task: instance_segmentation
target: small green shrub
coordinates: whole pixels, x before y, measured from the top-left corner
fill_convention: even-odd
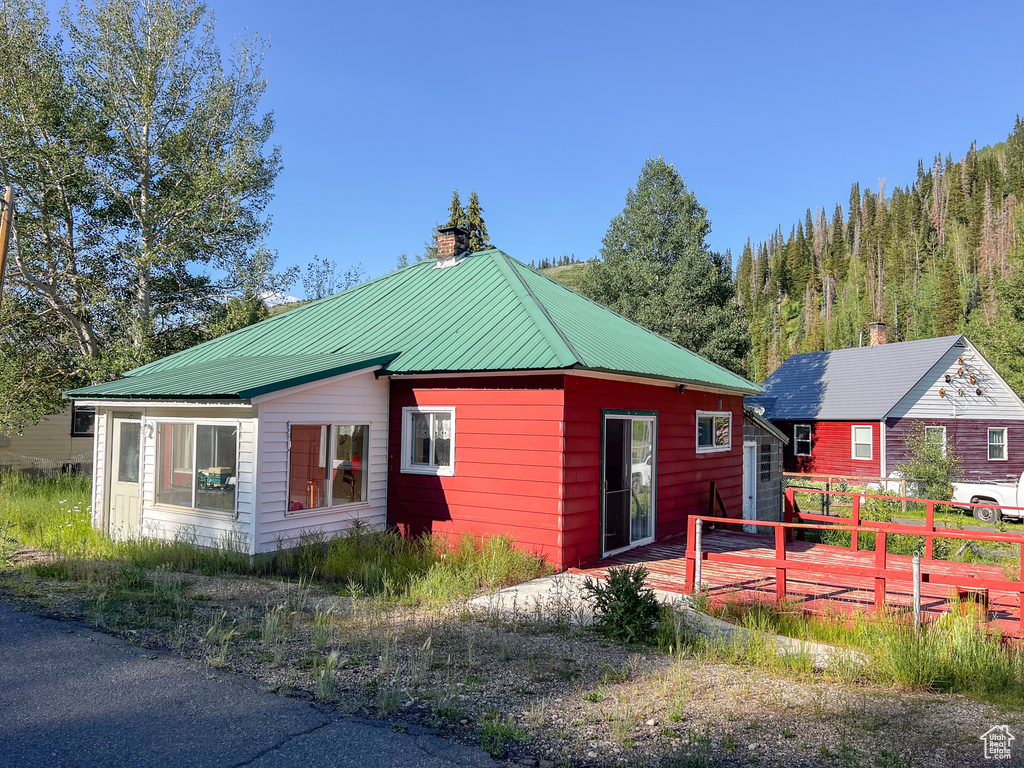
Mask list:
[[[526,731],[516,727],[512,716],[508,716],[507,720],[503,720],[497,712],[489,712],[482,721],[480,736],[480,747],[493,757],[500,758],[504,756],[507,750],[508,741],[513,740],[523,742],[529,740],[530,734]]]
[[[609,568],[607,582],[598,581],[588,578],[584,581],[585,596],[594,604],[595,618],[595,628],[606,637],[620,643],[649,643],[655,639],[660,615],[659,604],[652,590],[645,585],[648,572],[642,565],[634,568],[628,566]]]

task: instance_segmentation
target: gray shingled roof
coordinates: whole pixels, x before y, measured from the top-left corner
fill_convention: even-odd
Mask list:
[[[761,384],[765,391],[764,395],[746,398],[746,403],[765,407],[765,416],[773,420],[854,420],[875,421],[883,419],[950,349],[964,338],[961,334],[938,338],[840,350],[793,355]]]

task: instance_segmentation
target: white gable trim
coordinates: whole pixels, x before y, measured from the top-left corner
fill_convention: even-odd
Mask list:
[[[255,405],[284,397],[289,397],[313,389],[336,383],[368,373],[380,370],[383,366],[375,365],[346,373],[320,379],[284,389],[278,390],[254,397],[249,400],[250,404]]]

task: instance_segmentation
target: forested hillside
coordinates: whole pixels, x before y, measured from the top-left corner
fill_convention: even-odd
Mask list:
[[[752,347],[747,360],[747,376],[760,382],[793,353],[857,346],[871,320],[886,320],[890,342],[965,332],[1018,392],[1024,392],[1024,244],[1024,136],[1024,124],[1019,117],[1006,142],[978,150],[975,142],[958,161],[937,155],[930,165],[920,160],[914,184],[887,192],[882,179],[876,191],[853,184],[846,207],[811,209],[785,233],[782,227],[761,244],[747,243],[737,267],[737,298],[749,318]]]

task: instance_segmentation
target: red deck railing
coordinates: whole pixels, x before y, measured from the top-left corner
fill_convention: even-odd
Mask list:
[[[887,580],[913,584],[912,571],[894,568],[886,546],[887,536],[900,534],[924,537],[925,543],[921,564],[921,582],[966,590],[983,589],[1018,594],[1019,633],[1024,634],[1024,533],[969,531],[935,527],[935,506],[958,506],[951,502],[861,493],[788,488],[785,492],[785,517],[783,522],[755,521],[705,515],[691,516],[688,521],[685,581],[684,591],[688,594],[693,591],[697,556],[694,547],[697,521],[719,525],[733,526],[745,524],[774,530],[774,558],[736,553],[700,551],[700,560],[775,570],[777,600],[783,600],[787,594],[787,573],[794,570],[821,573],[822,562],[788,560],[786,546],[795,532],[802,530],[851,530],[850,550],[859,552],[860,532],[875,534],[876,538],[873,565],[829,564],[829,577],[846,575],[874,580],[874,604],[877,611],[884,611]],[[938,561],[933,558],[935,538],[1016,544],[1021,548],[1018,579],[980,577],[967,571],[958,573],[948,567],[958,565],[954,561]],[[926,505],[924,526],[861,519],[861,498],[904,501]],[[851,516],[847,518],[800,512],[795,493],[808,494],[825,494],[852,498]],[[1020,507],[997,507],[1006,510],[1024,509]],[[940,570],[934,566],[939,562],[947,566]],[[978,507],[989,507],[994,505],[973,504]]]

